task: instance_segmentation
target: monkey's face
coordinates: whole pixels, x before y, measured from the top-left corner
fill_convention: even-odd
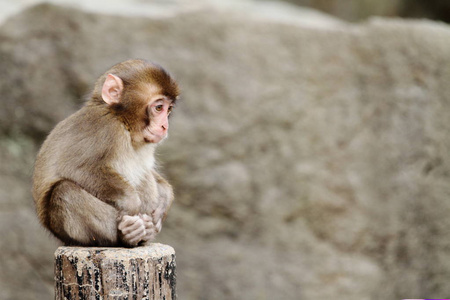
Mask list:
[[[167,137],[168,130],[169,126],[169,122],[168,118],[173,108],[173,101],[162,95],[157,95],[159,96],[154,97],[150,103],[147,107],[147,115],[150,121],[145,123],[149,124],[145,128],[143,132],[144,141],[148,143],[158,143]]]
[[[152,65],[143,71],[138,68],[140,72],[129,72],[124,75],[125,81],[119,76],[109,73],[107,74],[101,90],[101,97],[114,113],[125,125],[131,135],[132,141],[136,145],[144,143],[158,143],[167,137],[169,123],[168,119],[179,93],[177,83],[161,68]]]

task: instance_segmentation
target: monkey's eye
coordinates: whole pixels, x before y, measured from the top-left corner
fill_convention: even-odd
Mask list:
[[[173,106],[169,106],[168,111],[169,115],[172,111],[173,109]]]
[[[155,109],[157,112],[161,112],[163,109],[163,105],[157,105],[156,107],[155,105]]]

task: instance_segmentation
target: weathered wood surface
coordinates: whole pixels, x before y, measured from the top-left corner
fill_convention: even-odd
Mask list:
[[[155,243],[145,247],[129,248],[66,247],[59,247],[55,253],[55,300],[68,299],[72,300],[91,299],[113,300],[126,299],[142,299],[155,300],[162,299],[167,300],[176,299],[176,273],[175,252],[173,248],[169,246]]]

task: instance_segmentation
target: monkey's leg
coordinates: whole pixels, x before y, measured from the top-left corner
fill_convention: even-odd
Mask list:
[[[54,189],[50,199],[48,215],[49,221],[49,229],[61,240],[66,244],[71,245],[100,246],[118,246],[117,219],[117,212],[115,208],[105,203],[87,192],[77,185],[70,181],[61,181]]]

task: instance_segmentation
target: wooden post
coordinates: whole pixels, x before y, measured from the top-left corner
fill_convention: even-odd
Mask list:
[[[129,248],[106,248],[84,247],[59,247],[55,253],[55,300],[61,300],[68,299],[72,300],[91,299],[101,300],[138,299],[157,300],[161,299],[170,300],[176,300],[176,273],[175,252],[173,248],[169,246],[155,243],[145,247]]]

